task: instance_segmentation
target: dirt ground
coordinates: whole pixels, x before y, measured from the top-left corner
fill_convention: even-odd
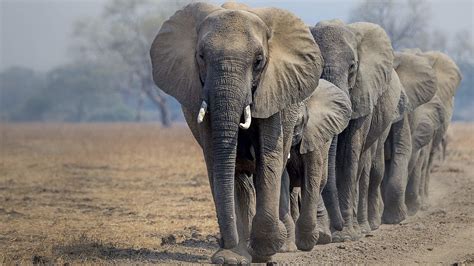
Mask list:
[[[166,130],[151,124],[18,124],[12,125],[0,124],[0,263],[65,263],[94,262],[117,263],[210,262],[210,257],[217,248],[217,224],[201,151],[184,124]],[[372,234],[356,242],[331,244],[317,247],[311,251],[275,255],[276,262],[307,263],[454,263],[459,262],[474,263],[474,124],[453,124],[453,141],[449,144],[447,161],[431,176],[431,207],[399,225],[384,225]]]

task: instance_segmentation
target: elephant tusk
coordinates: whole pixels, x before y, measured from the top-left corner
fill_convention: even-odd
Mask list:
[[[240,128],[244,129],[245,130],[249,128],[251,124],[251,114],[250,105],[247,105],[244,110],[244,116],[245,122],[239,124]]]
[[[207,106],[208,108],[206,101],[203,100],[201,106],[201,107],[198,114],[197,120],[198,124],[201,124],[203,122],[205,115],[207,111]]]

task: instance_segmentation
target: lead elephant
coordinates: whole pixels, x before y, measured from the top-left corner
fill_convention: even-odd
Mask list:
[[[334,145],[337,149],[336,158],[330,157],[328,183],[325,189],[330,193],[324,193],[324,200],[331,218],[331,224],[334,231],[332,237],[334,242],[360,238],[357,222],[357,195],[361,170],[368,167],[363,165],[363,158],[369,158],[379,138],[386,134],[387,129],[395,117],[395,111],[391,112],[385,110],[396,110],[399,101],[401,90],[395,91],[390,90],[390,83],[397,82],[398,78],[392,79],[396,74],[393,68],[393,50],[388,36],[382,28],[372,23],[360,23],[346,24],[341,21],[335,20],[317,23],[311,30],[316,42],[319,46],[324,59],[324,68],[322,77],[349,92],[352,105],[352,115],[348,127],[334,139]],[[380,97],[385,97],[390,103],[379,102]],[[377,113],[382,109],[384,113]]]
[[[311,95],[318,85],[322,67],[322,59],[319,49],[306,25],[299,19],[289,12],[273,8],[263,8],[251,9],[246,6],[234,3],[225,4],[221,7],[205,3],[192,3],[176,13],[163,24],[152,45],[150,53],[153,69],[153,78],[158,87],[178,100],[181,105],[187,124],[203,151],[216,210],[221,237],[220,248],[212,257],[213,263],[241,263],[250,262],[251,256],[254,261],[266,261],[282,247],[287,234],[285,227],[279,219],[279,200],[282,174],[290,149],[295,126],[303,101]]]

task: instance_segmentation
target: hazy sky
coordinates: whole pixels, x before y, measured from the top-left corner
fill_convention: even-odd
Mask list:
[[[0,71],[13,65],[26,66],[41,71],[46,71],[60,64],[67,62],[70,58],[68,48],[70,44],[71,29],[73,22],[80,18],[98,16],[106,0],[0,0]],[[307,23],[313,25],[320,20],[335,18],[346,20],[349,12],[357,2],[356,0],[258,0],[240,0],[251,6],[273,6],[288,9],[300,17]],[[433,15],[432,20],[432,25],[446,32],[453,32],[463,29],[470,29],[474,34],[474,0],[430,0]],[[223,3],[223,0],[214,0],[215,3]]]

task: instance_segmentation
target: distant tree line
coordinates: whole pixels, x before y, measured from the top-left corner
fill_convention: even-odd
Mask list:
[[[184,120],[179,105],[172,97],[162,92],[154,84],[151,77],[151,66],[149,58],[149,47],[161,24],[178,9],[192,0],[109,0],[105,5],[101,15],[97,17],[80,19],[73,27],[71,47],[71,62],[45,73],[38,73],[26,68],[13,67],[0,73],[0,121],[56,121],[79,122],[104,121],[159,121],[167,127],[173,121]],[[388,0],[377,1],[361,0],[350,13],[350,21],[366,21],[379,24],[387,31],[396,50],[416,47],[425,50],[440,50],[450,55],[458,64],[463,75],[463,80],[456,96],[454,120],[474,121],[474,42],[470,31],[464,30],[449,36],[439,30],[429,26],[431,14],[427,0],[406,0],[402,1]]]
[[[169,126],[171,121],[184,120],[178,104],[173,98],[165,94],[154,85],[151,76],[151,65],[149,57],[149,48],[162,23],[178,9],[190,2],[190,0],[109,0],[105,5],[100,16],[81,19],[73,26],[70,63],[56,68],[46,73],[37,73],[30,69],[15,67],[7,69],[0,74],[0,121],[56,121],[79,122],[104,121],[136,121],[159,120],[165,126]]]
[[[71,63],[54,69],[46,73],[38,73],[28,68],[14,67],[7,69],[0,74],[0,121],[26,122],[35,121],[80,122],[121,121],[136,121],[136,104],[138,100],[137,96],[130,93],[131,89],[118,87],[115,83],[117,73],[101,66],[89,63]],[[142,120],[157,120],[158,113],[153,104],[145,100],[142,107]],[[179,119],[179,111],[177,115],[173,113],[172,118]]]

